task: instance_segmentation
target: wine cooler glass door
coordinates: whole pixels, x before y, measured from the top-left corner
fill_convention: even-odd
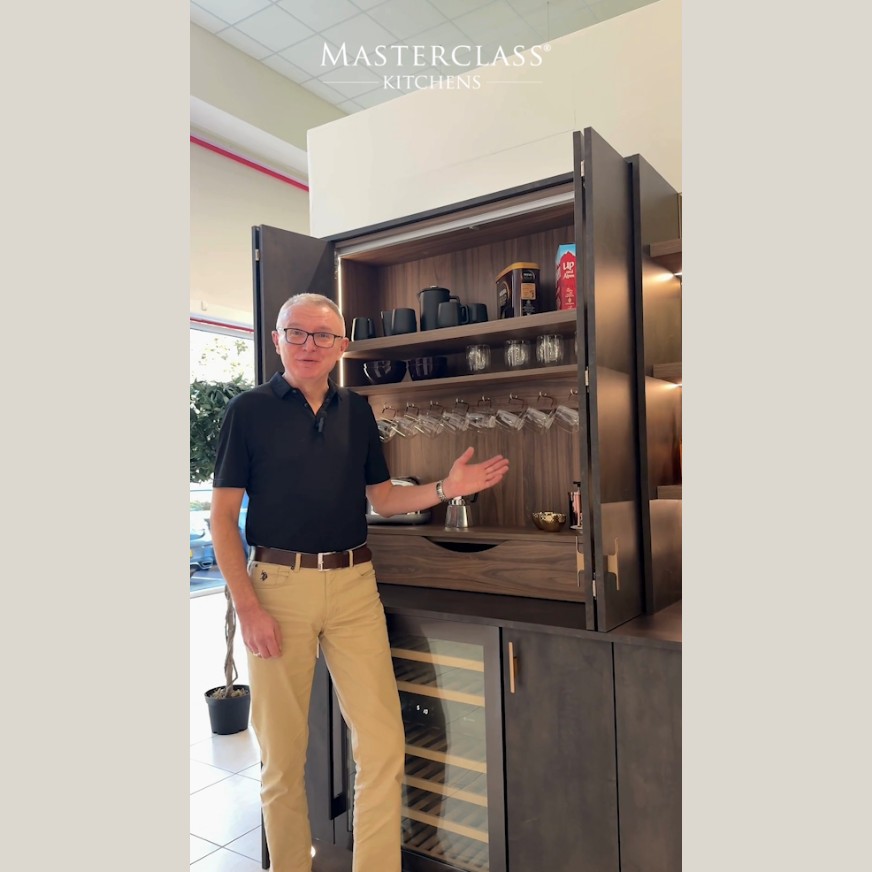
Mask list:
[[[426,871],[449,867],[472,872],[505,872],[505,853],[501,681],[498,628],[387,615],[393,664],[400,696],[406,739],[402,833],[405,868]]]

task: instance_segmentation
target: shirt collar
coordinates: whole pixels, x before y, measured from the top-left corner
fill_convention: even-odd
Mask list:
[[[300,391],[296,388],[290,385],[283,377],[282,373],[275,372],[270,380],[269,384],[275,396],[280,399],[283,399],[290,394],[295,396],[300,395]],[[336,397],[337,403],[341,395],[341,391],[335,383],[332,378],[328,377],[328,390],[324,400],[324,407],[328,406]]]

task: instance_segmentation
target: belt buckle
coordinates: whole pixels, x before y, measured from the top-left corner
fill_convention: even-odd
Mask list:
[[[323,559],[326,553],[322,552],[317,552],[317,571],[326,571],[323,565]]]

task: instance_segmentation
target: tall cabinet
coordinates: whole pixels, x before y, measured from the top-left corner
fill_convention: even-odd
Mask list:
[[[658,486],[680,482],[680,471],[666,455],[676,439],[676,401],[652,369],[669,355],[680,362],[680,311],[658,291],[650,246],[679,235],[675,193],[639,156],[624,158],[591,128],[573,135],[573,166],[568,174],[325,240],[265,226],[253,227],[257,381],[266,382],[281,366],[270,339],[281,304],[292,294],[314,290],[338,301],[350,331],[352,319],[367,316],[379,327],[376,337],[352,342],[334,374],[339,383],[367,397],[377,419],[444,418],[444,412],[561,405],[577,409],[577,428],[422,428],[383,443],[392,476],[437,481],[469,444],[480,459],[500,452],[512,465],[501,486],[478,494],[470,529],[445,530],[445,507],[436,506],[429,524],[370,525],[369,540],[380,584],[515,597],[518,603],[555,600],[582,612],[582,629],[604,633],[680,598],[680,503],[663,514],[657,504]],[[507,694],[511,663],[505,644],[481,642],[498,666],[479,674],[475,656],[452,653],[444,639],[400,625],[392,616],[392,642],[407,728],[407,782],[405,789],[404,869],[528,870],[537,867],[524,846],[543,842],[524,836],[545,823],[536,819],[537,796],[546,794],[566,751],[578,741],[594,749],[580,758],[587,787],[567,798],[567,810],[582,829],[577,869],[619,869],[613,676],[609,644],[566,642],[551,662],[554,641],[531,635],[507,639],[527,652],[528,671]],[[433,718],[453,716],[455,680],[473,685],[484,675],[503,684],[485,693],[487,789],[461,763],[473,759],[451,749],[435,760],[417,740],[438,730]],[[347,841],[348,802],[337,799],[336,778],[348,787],[347,758],[327,680],[317,697],[331,723],[308,769],[310,794],[331,817],[322,837],[335,843]],[[381,313],[403,306],[420,312],[419,291],[435,286],[446,288],[465,304],[485,304],[488,321],[425,330],[383,336]],[[538,313],[499,320],[495,277],[518,261],[539,263]],[[445,372],[437,378],[370,385],[363,366],[371,360],[407,360],[428,356],[445,358]],[[511,368],[503,361],[503,345],[510,339],[534,340],[543,333],[561,335],[566,354],[560,363]],[[578,264],[577,309],[557,311],[555,254],[565,244],[575,244]],[[532,511],[564,510],[574,481],[581,481],[582,529],[546,533],[533,526]],[[574,687],[581,722],[568,729],[557,700],[544,691],[552,668]],[[474,375],[467,372],[465,348],[484,344],[491,348],[491,367]],[[525,725],[546,718],[558,736],[527,746]],[[542,766],[542,781],[516,784],[519,760],[530,751],[529,767]],[[559,840],[549,868],[567,868],[565,827]],[[451,797],[433,787],[450,774]],[[506,717],[506,734],[493,726]],[[457,732],[458,747],[469,737]]]

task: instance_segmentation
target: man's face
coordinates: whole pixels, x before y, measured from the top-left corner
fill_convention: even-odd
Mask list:
[[[286,375],[292,384],[299,385],[306,383],[326,383],[327,377],[350,343],[344,336],[344,324],[341,318],[328,307],[315,304],[298,304],[284,312],[278,328],[292,327],[312,333],[322,332],[343,336],[335,341],[331,348],[316,347],[313,336],[307,336],[302,346],[287,342],[283,328],[272,332],[274,343],[281,358]]]

